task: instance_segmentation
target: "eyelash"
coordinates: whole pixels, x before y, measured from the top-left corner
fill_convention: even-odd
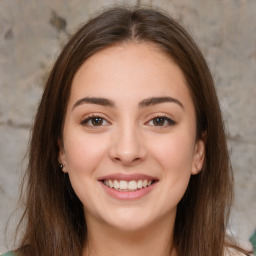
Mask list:
[[[172,126],[176,124],[177,123],[173,120],[163,115],[156,115],[148,121],[145,123],[148,124],[151,126],[160,127]],[[88,116],[80,122],[81,125],[86,126],[94,127],[101,126],[105,126],[107,125],[103,123],[105,122],[108,124],[110,123],[103,117],[99,115],[93,115],[95,114]],[[155,124],[154,125],[154,121],[156,122],[158,118],[161,123],[163,121],[164,123],[159,125]],[[100,119],[100,121],[99,125],[96,125],[91,122],[96,121],[98,120],[96,119]],[[153,124],[149,124],[152,122],[153,122]]]
[[[94,127],[101,126],[106,126],[101,124],[99,125],[94,125],[92,124],[93,120],[95,121],[97,119],[101,119],[103,123],[104,122],[107,122],[109,125],[109,122],[103,117],[99,115],[92,115],[88,116],[80,122],[81,125],[86,126]]]
[[[176,124],[176,122],[168,117],[161,115],[157,115],[155,116],[149,120],[146,124],[150,124],[152,122],[156,121],[158,119],[162,119],[160,120],[165,122],[164,123],[163,125],[159,125],[151,124],[153,126],[157,127],[161,127],[172,126]],[[167,125],[166,123],[167,121]]]

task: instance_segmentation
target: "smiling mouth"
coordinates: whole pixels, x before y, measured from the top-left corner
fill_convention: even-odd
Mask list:
[[[105,179],[100,181],[106,186],[115,190],[122,192],[133,192],[144,189],[144,188],[152,186],[153,184],[157,182],[157,180],[152,180],[144,179],[125,181],[127,180],[117,180]]]

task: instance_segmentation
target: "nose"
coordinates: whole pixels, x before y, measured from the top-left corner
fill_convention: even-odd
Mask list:
[[[143,161],[146,157],[146,149],[145,149],[142,136],[140,136],[139,131],[135,129],[137,128],[131,127],[127,127],[125,128],[121,128],[116,131],[113,135],[113,140],[112,138],[111,146],[109,152],[111,159],[115,162],[123,165],[124,166],[133,166]]]

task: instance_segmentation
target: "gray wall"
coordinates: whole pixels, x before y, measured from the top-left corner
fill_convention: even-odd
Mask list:
[[[23,159],[26,151],[32,121],[45,79],[61,47],[66,40],[68,34],[72,33],[79,25],[105,6],[110,4],[151,5],[157,5],[166,10],[183,24],[192,34],[204,53],[214,76],[223,114],[228,132],[228,139],[235,176],[236,184],[236,202],[231,222],[231,230],[242,242],[246,242],[256,227],[256,173],[256,73],[256,0],[203,0],[113,1],[93,0],[89,1],[75,0],[70,1],[66,0],[0,0],[0,7],[0,169],[0,251],[6,250],[3,239],[4,227],[18,199],[21,174],[25,164]],[[10,224],[11,230],[14,224]]]

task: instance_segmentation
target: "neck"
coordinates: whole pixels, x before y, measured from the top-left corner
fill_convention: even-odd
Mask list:
[[[87,223],[88,237],[86,245],[84,251],[83,256],[121,256],[119,255],[126,256],[130,255],[137,256],[145,255],[150,256],[176,256],[178,255],[173,245],[173,232],[174,222],[167,218],[166,221],[158,222],[154,224],[150,225],[150,227],[141,228],[140,230],[130,231],[117,229],[96,221],[92,223]]]

